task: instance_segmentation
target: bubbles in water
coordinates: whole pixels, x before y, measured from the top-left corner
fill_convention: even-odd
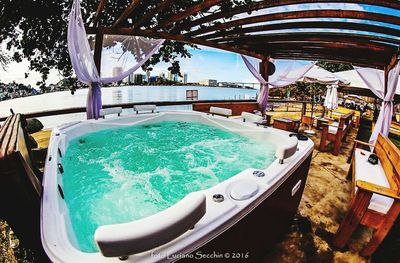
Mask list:
[[[93,252],[97,251],[93,236],[97,226],[127,222],[149,216],[170,207],[189,193],[211,187],[248,168],[262,169],[268,166],[274,159],[274,146],[266,142],[250,140],[237,134],[199,123],[177,122],[162,122],[102,131],[85,135],[71,141],[63,161],[64,170],[63,185],[71,222],[81,250],[85,252]]]

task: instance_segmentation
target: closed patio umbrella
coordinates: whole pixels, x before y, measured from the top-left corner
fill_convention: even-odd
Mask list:
[[[328,85],[327,94],[325,99],[324,106],[329,110],[334,110],[338,108],[338,102],[337,85],[330,85],[329,87]]]

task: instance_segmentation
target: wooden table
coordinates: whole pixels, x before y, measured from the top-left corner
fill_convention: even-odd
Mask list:
[[[316,128],[320,130],[322,129],[322,124],[329,124],[329,120],[324,118],[317,118],[317,124]]]

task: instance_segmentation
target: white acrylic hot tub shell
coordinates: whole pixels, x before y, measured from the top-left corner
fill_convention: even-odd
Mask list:
[[[161,113],[136,115],[99,120],[93,120],[68,124],[54,129],[50,142],[43,180],[44,190],[42,200],[41,223],[42,243],[46,252],[52,261],[57,262],[122,262],[117,258],[106,258],[99,253],[85,253],[77,249],[76,242],[69,219],[67,206],[58,193],[58,185],[62,186],[61,176],[57,169],[57,164],[61,159],[58,152],[58,147],[63,156],[70,140],[84,134],[104,129],[147,123],[165,121],[190,121],[201,122],[257,139],[267,140],[279,146],[290,144],[289,133],[271,128],[258,127],[251,123],[244,123],[239,119],[228,119],[223,117],[206,115],[206,114],[188,111],[177,111]],[[297,146],[298,150],[281,164],[276,160],[262,171],[266,173],[266,177],[257,177],[252,174],[255,169],[248,169],[211,188],[201,191],[206,197],[206,213],[196,225],[194,229],[188,231],[172,241],[151,250],[130,256],[126,262],[156,262],[161,260],[174,261],[174,258],[165,258],[169,255],[180,253],[188,253],[198,248],[228,228],[248,213],[275,191],[306,158],[312,153],[313,147],[312,140],[299,141]],[[249,199],[241,200],[234,200],[231,196],[232,185],[239,184],[242,180],[258,186],[256,193],[250,195]],[[226,201],[219,203],[213,201],[212,196],[217,193],[224,195]]]

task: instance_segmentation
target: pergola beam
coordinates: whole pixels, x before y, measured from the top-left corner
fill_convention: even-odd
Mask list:
[[[388,65],[387,66],[388,71],[392,70],[397,64],[399,60],[399,54],[400,56],[399,50],[399,48],[397,51],[392,57]]]
[[[177,22],[185,18],[197,13],[205,10],[211,7],[219,4],[227,0],[204,0],[203,2],[193,6],[184,11],[181,12],[163,21],[160,21],[158,26],[155,28],[163,28],[168,27]]]
[[[343,43],[358,45],[373,43],[376,43],[396,49],[399,44],[400,46],[400,39],[382,37],[378,36],[359,34],[353,34],[342,32],[332,33],[334,32],[295,32],[291,33],[280,33],[276,34],[254,35],[253,36],[249,35],[228,38],[226,39],[221,39],[221,41],[216,41],[217,43],[232,44],[236,44],[236,45],[251,41],[251,42],[256,43],[270,43],[286,41],[287,42],[291,41],[300,43],[301,42],[307,42],[311,44],[314,42],[334,42],[332,41]]]
[[[275,24],[271,24],[259,26],[248,27],[244,28],[237,28],[232,30],[226,31],[222,31],[214,33],[200,37],[201,39],[208,40],[220,40],[226,37],[242,34],[257,32],[271,31],[276,30],[301,29],[342,29],[349,30],[362,31],[372,33],[377,33],[390,35],[400,37],[400,30],[398,29],[375,25],[365,24],[362,23],[346,22],[320,21],[307,21],[303,22],[291,22]]]
[[[299,52],[298,53],[292,52],[283,52],[281,53],[271,53],[271,57],[275,59],[286,59],[293,60],[294,58],[300,60],[311,60],[315,61],[319,60],[332,62],[337,63],[347,63],[364,67],[376,67],[382,69],[388,64],[379,60],[372,61],[367,58],[356,58],[353,56],[340,56],[336,54],[309,53]],[[378,59],[375,56],[374,59]]]
[[[96,27],[98,25],[98,21],[100,17],[101,12],[104,10],[105,4],[105,0],[100,0],[97,8],[93,22],[93,25]]]
[[[184,25],[180,25],[176,27],[176,31],[185,29],[188,30],[193,27],[203,24],[211,22],[219,19],[232,17],[235,15],[259,10],[274,7],[283,6],[296,4],[319,3],[340,3],[347,2],[345,3],[365,4],[378,6],[396,9],[400,9],[400,1],[384,0],[380,1],[372,0],[349,0],[345,1],[341,0],[266,0],[244,6],[239,6],[227,11],[226,10],[210,15],[197,19],[191,22]]]
[[[214,25],[209,27],[202,28],[185,34],[185,35],[190,36],[199,36],[199,35],[220,30],[227,29],[250,24],[257,23],[268,22],[280,20],[294,19],[317,18],[334,18],[368,20],[383,22],[391,24],[400,24],[400,17],[375,13],[361,11],[345,10],[327,9],[322,10],[307,10],[275,13],[266,15],[260,15],[256,16],[248,17]]]
[[[129,5],[123,12],[116,20],[112,26],[112,28],[116,28],[117,27],[127,19],[137,7],[140,3],[140,0],[132,0],[132,1]]]
[[[246,42],[245,45],[253,47],[265,48],[263,49],[267,50],[271,50],[271,49],[275,50],[279,49],[283,50],[294,49],[310,49],[318,50],[316,49],[325,50],[325,49],[332,50],[336,50],[339,52],[345,50],[354,50],[354,44],[340,43],[333,42],[329,43],[319,43],[315,45],[311,43],[306,43],[286,42],[264,43],[258,43]],[[380,53],[384,52],[389,53],[385,47],[380,45],[366,44],[368,45],[356,47],[358,51],[369,52],[380,52]]]
[[[247,49],[228,45],[220,44],[216,43],[212,41],[207,41],[196,38],[193,38],[178,34],[173,34],[165,32],[159,32],[151,30],[143,30],[128,28],[87,28],[87,33],[91,34],[95,34],[99,33],[113,35],[131,35],[148,37],[153,38],[158,38],[170,40],[174,40],[180,42],[191,44],[197,44],[224,50],[246,55],[261,59],[265,58],[264,54],[257,53]]]
[[[155,7],[156,8],[151,9],[148,13],[144,14],[141,18],[134,23],[133,28],[137,29],[141,27],[144,24],[149,21],[157,14],[164,10],[174,2],[174,0],[165,0],[161,2]]]

